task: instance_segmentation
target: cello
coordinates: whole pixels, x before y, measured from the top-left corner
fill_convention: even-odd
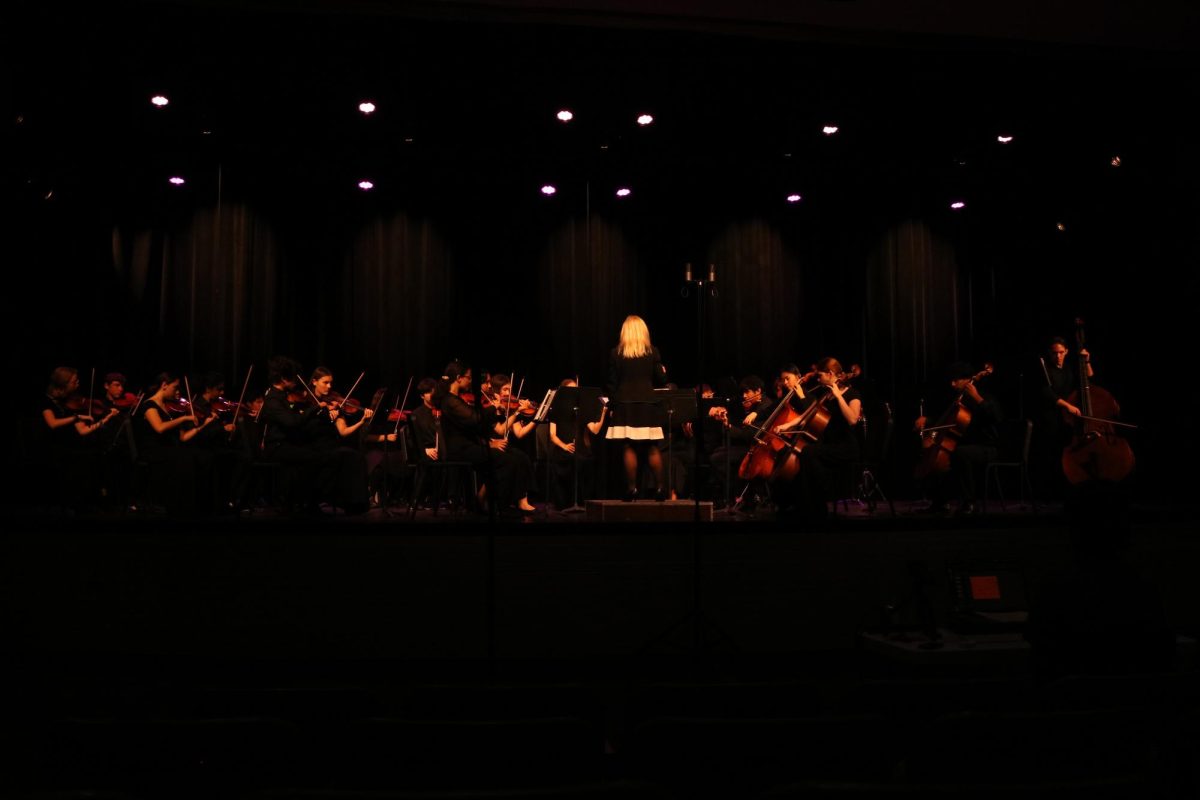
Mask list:
[[[799,421],[790,432],[796,434],[794,441],[787,442],[782,457],[778,460],[770,477],[772,482],[789,482],[795,479],[800,470],[800,455],[807,445],[820,441],[831,420],[833,413],[826,406],[826,402],[835,394],[823,384],[816,389],[826,388],[820,397],[815,398],[805,410],[799,414]],[[835,375],[835,382],[839,388],[847,388],[850,381],[862,375],[859,364],[853,364],[849,370]]]
[[[747,481],[757,478],[769,479],[775,470],[777,457],[780,452],[793,446],[792,441],[787,437],[774,431],[776,427],[794,422],[801,414],[792,407],[791,402],[800,388],[817,373],[814,366],[813,370],[799,378],[796,385],[784,395],[771,413],[761,425],[755,426],[754,442],[743,458],[738,470],[738,477]]]
[[[1076,340],[1079,363],[1079,387],[1067,398],[1067,402],[1077,407],[1081,413],[1076,416],[1064,410],[1064,417],[1073,430],[1072,438],[1062,452],[1062,464],[1066,480],[1073,485],[1093,481],[1118,482],[1127,477],[1134,467],[1135,459],[1128,441],[1116,434],[1115,427],[1137,428],[1132,425],[1115,421],[1120,413],[1119,405],[1110,392],[1090,384],[1082,319],[1076,318]]]
[[[951,456],[965,434],[971,422],[972,414],[963,402],[965,386],[934,425],[920,428],[918,432],[921,438],[922,453],[914,471],[914,477],[919,480],[926,478],[929,474],[948,472],[951,465]],[[985,363],[984,368],[969,378],[968,383],[973,384],[994,372],[992,363]]]

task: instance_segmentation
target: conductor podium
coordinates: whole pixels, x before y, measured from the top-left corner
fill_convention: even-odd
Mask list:
[[[669,500],[658,502],[651,500],[628,502],[616,499],[587,500],[586,517],[589,522],[632,522],[643,523],[666,522],[694,522],[696,513],[696,503],[691,500]],[[700,521],[713,521],[713,502],[704,501],[699,503]]]

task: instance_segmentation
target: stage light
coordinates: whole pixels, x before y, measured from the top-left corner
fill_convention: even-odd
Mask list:
[[[950,208],[954,210],[959,210],[963,209],[966,205],[964,201],[959,200],[951,203]]]
[[[151,97],[150,101],[155,107],[162,108],[168,105],[170,101],[165,95],[155,95]]]
[[[998,135],[996,140],[1000,143],[1005,144],[1009,143],[1013,141],[1013,136],[1009,135]]]
[[[546,196],[550,196],[555,194],[557,190],[555,186],[548,184],[542,186],[540,190],[542,194]]]
[[[1113,156],[1110,162],[1112,167],[1121,167],[1121,160],[1120,156]]]
[[[625,187],[621,187],[616,190],[616,197],[628,197],[631,193],[631,189]]]
[[[831,135],[835,134],[839,131],[839,127],[835,125],[826,125],[822,127],[822,132],[826,135]]]
[[[570,110],[564,109],[557,112],[556,117],[558,120],[565,123],[570,121],[574,118],[574,114]]]
[[[376,111],[376,106],[373,102],[365,101],[358,104],[358,110],[365,115],[370,115]]]
[[[651,114],[640,114],[636,120],[638,125],[643,126],[647,126],[654,122],[654,118]]]
[[[802,196],[797,193],[792,193],[787,195],[786,199],[788,203],[797,203],[802,200]]]
[[[184,178],[179,176],[173,176],[168,178],[168,182],[173,185],[178,186],[183,186],[186,182]]]
[[[361,190],[366,191],[372,190],[374,187],[374,183],[369,180],[363,180],[357,183],[357,187]]]

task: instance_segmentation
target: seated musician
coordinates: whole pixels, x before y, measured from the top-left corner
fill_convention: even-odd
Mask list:
[[[557,408],[548,423],[548,457],[551,485],[547,491],[547,499],[556,498],[560,508],[569,504],[562,499],[574,497],[574,473],[578,459],[579,479],[579,500],[593,497],[594,487],[595,460],[591,445],[603,428],[608,412],[608,407],[602,405],[597,419],[588,421],[576,420],[572,409]],[[560,383],[560,388],[577,388],[577,381],[568,377]],[[582,441],[576,443],[576,425],[582,421]],[[580,409],[581,417],[584,409]]]
[[[51,374],[40,408],[41,423],[37,423],[31,438],[31,458],[46,471],[47,485],[35,489],[44,489],[49,505],[62,508],[79,507],[96,502],[99,496],[102,477],[97,448],[90,446],[99,433],[112,426],[118,411],[114,408],[98,419],[82,407],[77,411],[71,409],[69,399],[78,398],[79,383],[77,370],[70,367],[57,367]]]
[[[315,414],[307,423],[308,435],[322,462],[318,470],[318,482],[322,495],[350,514],[361,513],[368,508],[368,474],[366,458],[360,448],[348,442],[374,413],[367,407],[355,414],[359,418],[353,423],[339,401],[334,401],[332,392],[333,378],[331,371],[325,367],[317,367],[309,378],[309,389],[318,404],[327,405],[326,412]]]
[[[479,501],[483,502],[489,491],[493,491],[497,507],[504,509],[514,506],[522,513],[531,513],[537,509],[528,502],[528,493],[532,475],[532,463],[524,453],[509,447],[509,442],[500,423],[482,422],[474,410],[460,399],[459,394],[470,389],[472,377],[470,367],[455,361],[446,366],[443,382],[434,393],[432,402],[441,413],[441,426],[444,437],[445,460],[469,462],[484,473],[484,484],[480,487]],[[488,475],[489,458],[493,468]],[[485,450],[482,440],[486,440],[486,446],[490,451]],[[440,461],[443,452],[439,449],[438,454]]]
[[[998,433],[997,424],[1003,420],[1003,410],[996,398],[988,392],[980,390],[974,381],[975,370],[967,362],[954,362],[947,371],[951,407],[960,402],[970,414],[970,421],[964,431],[955,431],[957,443],[951,452],[948,471],[930,470],[925,480],[925,488],[931,503],[922,513],[941,514],[947,513],[949,502],[957,492],[959,504],[955,514],[964,516],[976,513],[977,491],[982,472],[987,463],[997,458]],[[937,426],[941,421],[934,422],[923,416],[914,421],[914,429],[919,432],[930,426]],[[943,414],[943,420],[953,420],[954,414]]]
[[[194,515],[208,513],[212,510],[215,497],[213,478],[213,456],[199,444],[213,420],[212,416],[196,417],[194,405],[185,405],[180,398],[180,379],[169,373],[161,373],[154,379],[132,422],[140,458],[150,462],[162,484],[162,496],[168,514]]]
[[[846,374],[837,358],[827,357],[816,363],[816,377],[818,384],[808,395],[801,410],[801,414],[816,404],[821,404],[829,413],[829,420],[818,440],[805,445],[799,456],[798,489],[799,512],[807,519],[822,519],[828,514],[828,501],[834,498],[835,474],[838,469],[850,467],[860,456],[860,442],[855,430],[862,417],[862,403],[859,391],[845,383]]]
[[[775,403],[772,398],[764,397],[764,382],[757,375],[750,375],[743,378],[739,384],[742,397],[741,413],[735,413],[732,409],[719,417],[728,433],[729,446],[720,445],[711,454],[710,484],[714,498],[719,503],[723,503],[727,477],[731,483],[728,487],[731,493],[735,488],[740,493],[744,487],[737,474],[739,467],[754,441],[758,428],[770,415]]]
[[[268,362],[268,387],[257,417],[264,429],[262,453],[265,458],[278,462],[282,465],[280,492],[286,509],[300,501],[303,510],[309,513],[317,512],[317,491],[320,456],[315,450],[306,427],[319,414],[328,414],[328,404],[302,401],[297,393],[300,364],[290,357],[274,356]]]

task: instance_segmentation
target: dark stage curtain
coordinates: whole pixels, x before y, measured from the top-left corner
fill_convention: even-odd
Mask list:
[[[551,367],[564,371],[557,379],[578,374],[585,385],[602,385],[607,379],[607,354],[616,344],[621,323],[628,314],[642,315],[650,325],[652,340],[659,345],[666,331],[659,329],[661,321],[647,310],[645,269],[637,249],[621,228],[598,215],[582,218],[573,218],[551,233],[539,259],[538,272],[538,303],[545,340],[544,350]],[[664,358],[670,361],[672,354],[665,351]]]
[[[780,230],[767,221],[755,219],[732,224],[715,237],[710,247],[708,262],[717,265],[717,296],[706,298],[709,338],[708,379],[712,380],[713,369],[732,370],[737,378],[756,371],[769,382],[770,372],[788,360],[801,357],[796,353],[804,320],[801,289],[803,284],[801,264],[795,251],[786,245]],[[707,270],[708,263],[694,266],[699,270]]]
[[[114,281],[123,289],[127,308],[125,347],[117,348],[131,368],[153,370],[217,369],[242,371],[279,349],[288,350],[293,344],[289,335],[296,314],[295,291],[289,284],[280,241],[270,222],[247,206],[227,205],[218,208],[200,209],[180,223],[163,228],[142,228],[131,225],[114,227],[112,237]]]
[[[866,352],[870,365],[875,367],[873,378],[888,396],[894,397],[938,378],[948,363],[971,353],[961,353],[965,331],[971,326],[970,313],[975,303],[969,294],[970,286],[961,280],[956,247],[920,221],[908,220],[888,229],[867,259],[866,284],[862,299],[865,322]]]
[[[471,307],[465,302],[455,303],[456,292],[471,287],[456,287],[451,248],[431,220],[401,212],[374,220],[356,234],[347,254],[341,278],[336,283],[340,290],[331,337],[343,343],[346,349],[340,360],[351,365],[362,363],[361,369],[376,369],[378,373],[365,382],[370,386],[386,384],[401,391],[409,376],[439,376],[445,361],[459,354],[451,350],[462,338],[452,333],[470,321]]]

